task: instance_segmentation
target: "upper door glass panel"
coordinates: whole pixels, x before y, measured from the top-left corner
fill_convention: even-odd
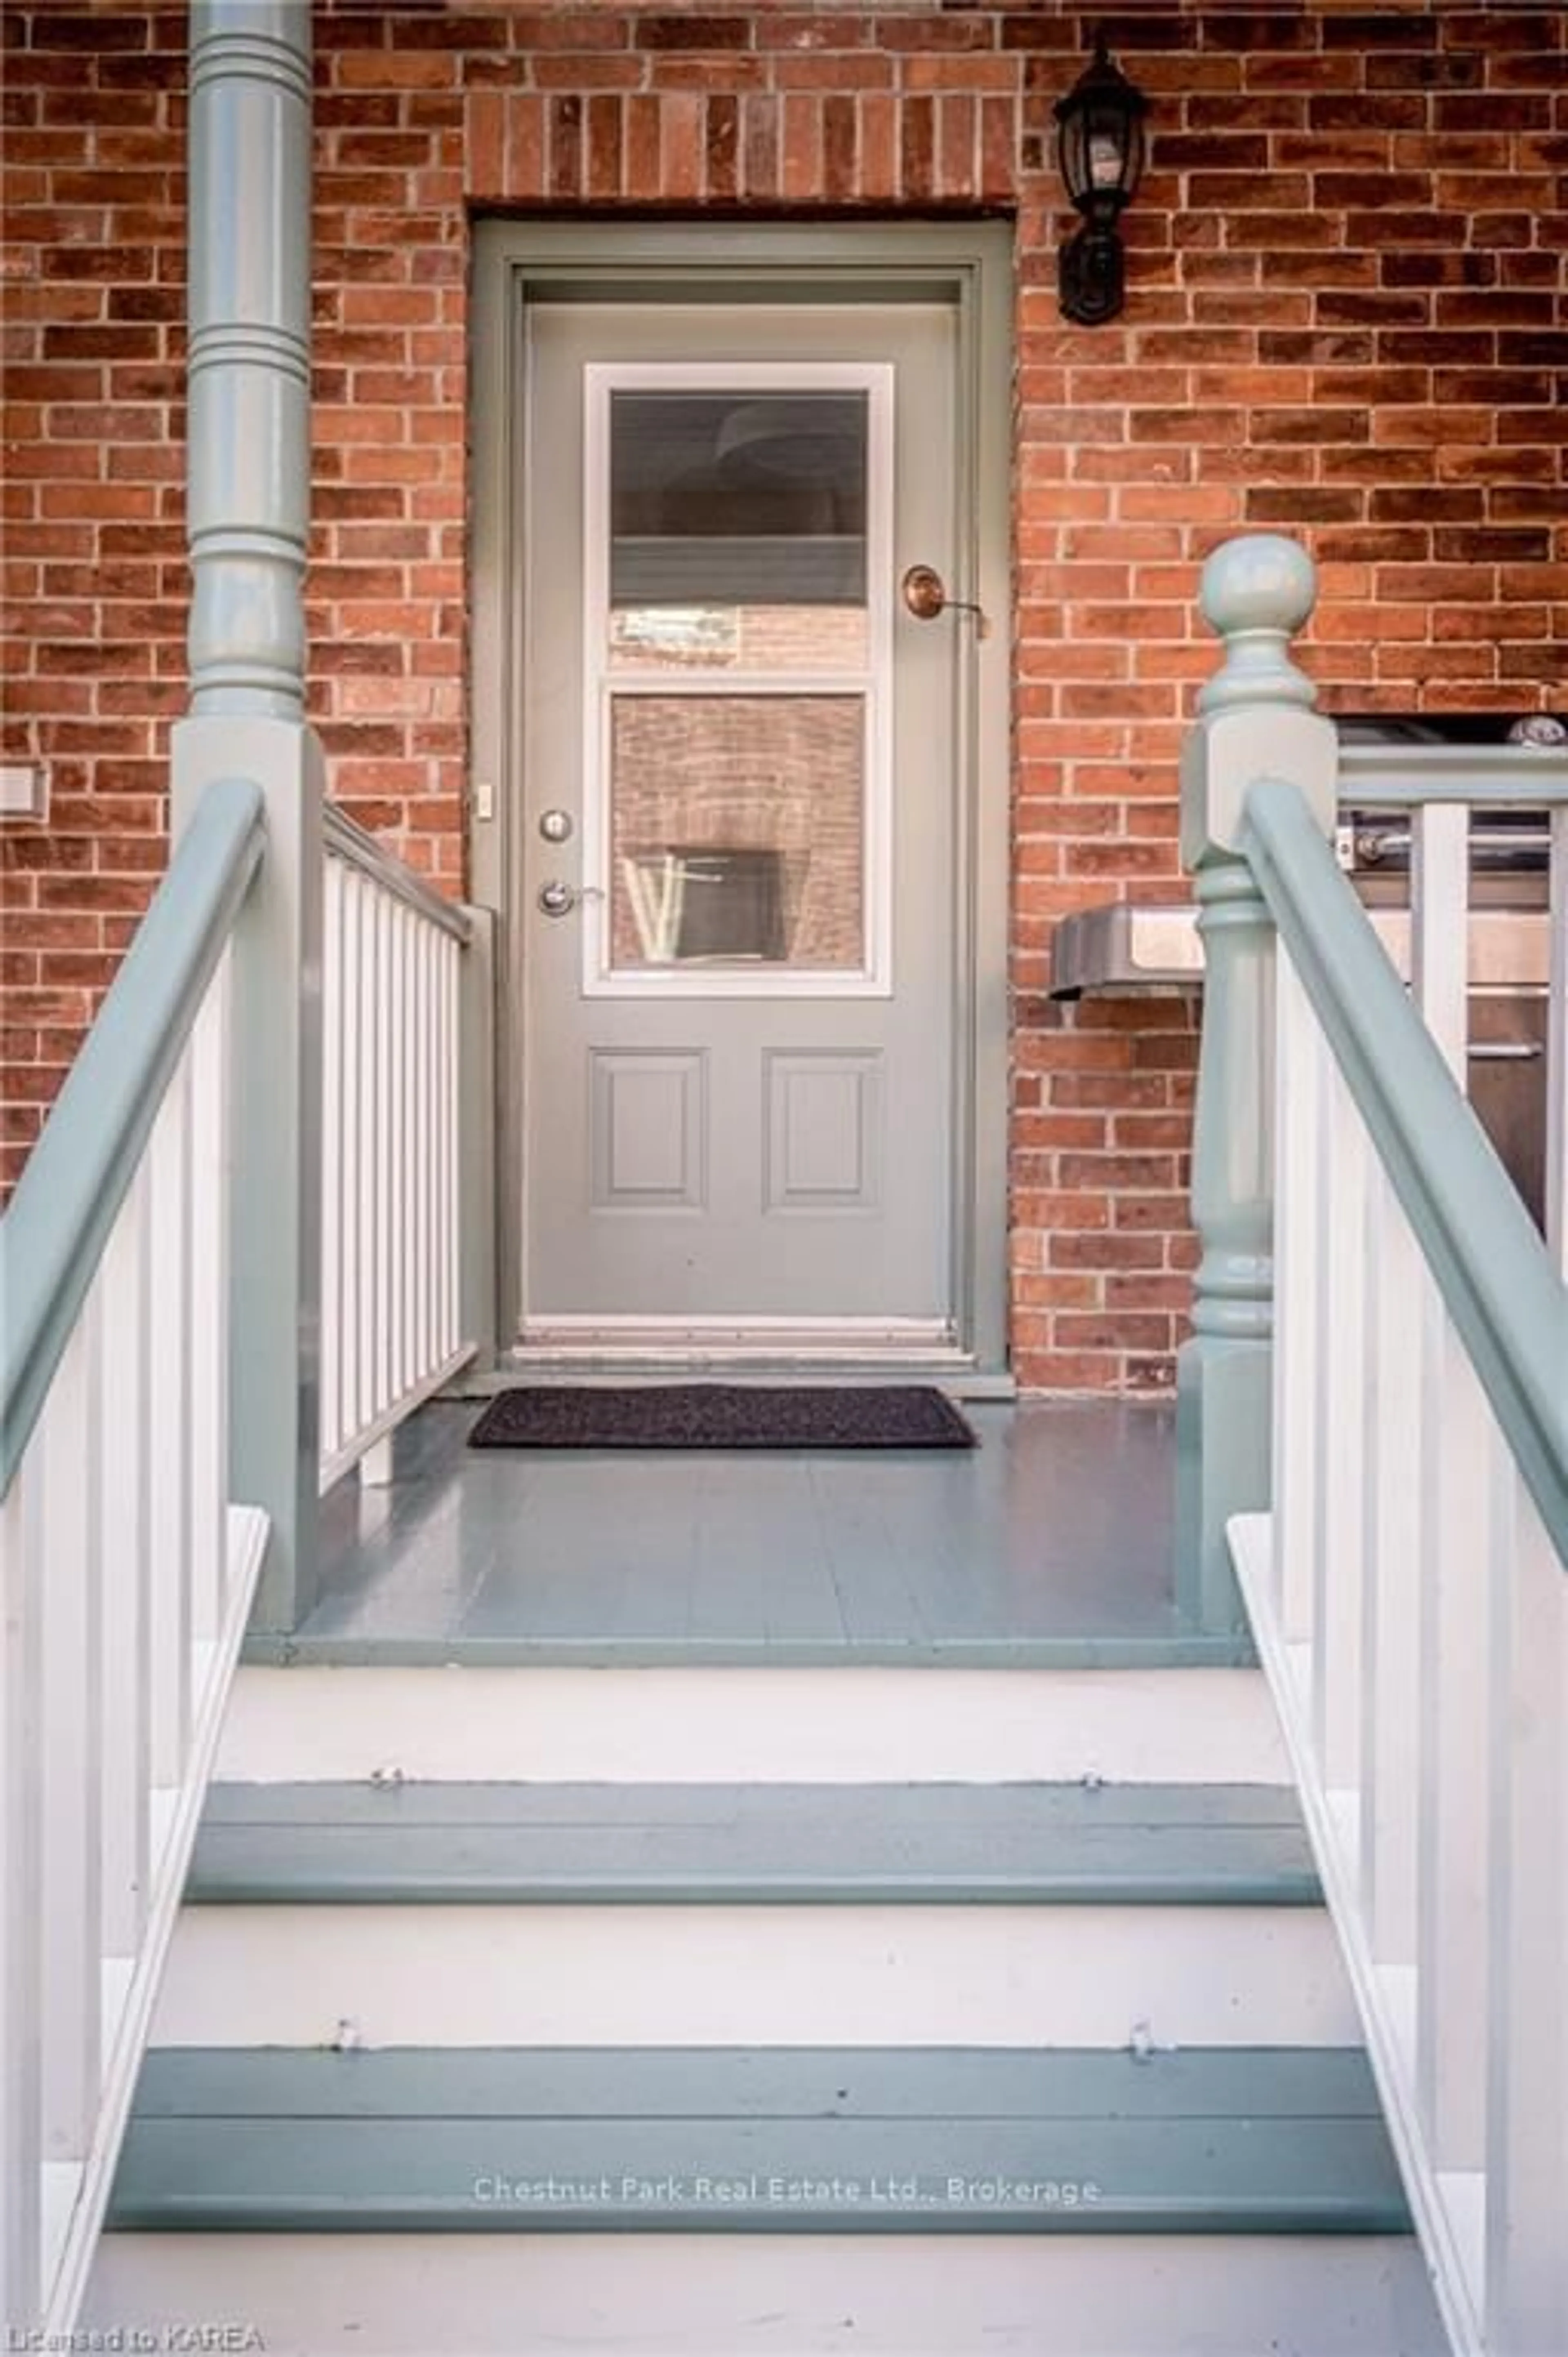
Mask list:
[[[615,391],[610,401],[609,662],[614,670],[728,670],[755,674],[859,672],[867,664],[867,397],[863,391],[637,390]]]

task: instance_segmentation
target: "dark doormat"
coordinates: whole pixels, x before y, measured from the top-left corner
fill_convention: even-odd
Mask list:
[[[526,1386],[501,1393],[486,1406],[468,1437],[471,1447],[613,1449],[798,1449],[960,1448],[977,1445],[972,1427],[938,1388],[924,1385],[806,1387],[703,1383],[647,1386]]]

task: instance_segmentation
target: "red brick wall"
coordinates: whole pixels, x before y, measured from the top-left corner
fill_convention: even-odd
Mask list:
[[[1306,656],[1334,706],[1525,709],[1561,701],[1565,587],[1563,248],[1568,247],[1568,17],[1556,6],[1261,5],[790,6],[427,5],[317,5],[317,474],[312,698],[339,798],[415,862],[456,887],[462,852],[467,208],[919,211],[1015,209],[1018,225],[1015,1348],[1024,1381],[1043,1385],[1159,1384],[1178,1333],[1189,1256],[1181,1194],[1193,1044],[1178,1007],[1059,1011],[1044,997],[1052,920],[1103,894],[1165,894],[1174,881],[1174,758],[1191,685],[1212,661],[1192,607],[1196,567],[1215,540],[1248,523],[1299,531],[1323,563],[1323,597]],[[184,696],[179,457],[183,12],[13,3],[4,10],[7,317],[5,758],[46,761],[56,795],[49,831],[3,828],[7,1154],[16,1168],[164,855],[159,834],[166,725]],[[1051,113],[1100,22],[1153,103],[1151,168],[1129,221],[1131,296],[1122,319],[1096,331],[1064,325],[1053,292],[1063,204],[1051,157]]]

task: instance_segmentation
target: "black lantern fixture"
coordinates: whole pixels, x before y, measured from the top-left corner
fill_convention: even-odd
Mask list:
[[[1104,35],[1097,35],[1094,59],[1067,96],[1057,103],[1058,167],[1072,203],[1083,217],[1082,226],[1061,249],[1058,266],[1060,307],[1065,317],[1079,324],[1097,325],[1118,316],[1122,307],[1124,288],[1123,256],[1117,231],[1119,217],[1138,186],[1144,157],[1144,120],[1148,102],[1112,61]]]

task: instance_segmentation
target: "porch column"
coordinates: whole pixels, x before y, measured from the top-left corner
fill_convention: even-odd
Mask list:
[[[275,1631],[294,1628],[316,1599],[320,1250],[322,768],[318,746],[305,722],[304,585],[309,503],[311,10],[307,0],[191,0],[189,27],[188,538],[194,586],[189,626],[190,710],[173,732],[173,826],[180,830],[212,780],[237,774],[256,781],[264,795],[268,850],[235,938],[236,1083],[233,1094],[232,1495],[266,1510],[272,1532],[257,1601],[256,1625]]]
[[[1225,1534],[1230,1516],[1269,1504],[1272,1415],[1274,932],[1241,846],[1246,791],[1262,775],[1289,778],[1333,819],[1338,757],[1333,723],[1314,712],[1315,689],[1289,657],[1288,640],[1307,619],[1316,597],[1312,562],[1292,540],[1254,534],[1224,544],[1205,565],[1199,597],[1205,618],[1225,642],[1221,668],[1201,692],[1180,763],[1182,863],[1193,875],[1207,970],[1193,1148],[1192,1207],[1202,1252],[1195,1281],[1192,1336],[1178,1354],[1176,1597],[1189,1624],[1208,1633],[1236,1633],[1245,1625]]]

